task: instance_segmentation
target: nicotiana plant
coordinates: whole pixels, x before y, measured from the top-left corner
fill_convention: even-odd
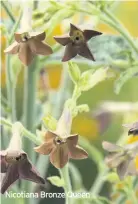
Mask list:
[[[109,199],[99,195],[104,183],[108,180],[110,182],[119,176],[121,181],[127,179],[129,174],[133,176],[125,187],[125,202],[130,195],[134,204],[138,203],[135,193],[130,194],[130,190],[133,190],[133,184],[137,183],[138,167],[138,122],[130,125],[124,125],[129,128],[128,134],[129,136],[128,144],[119,141],[117,145],[106,141],[102,142],[103,149],[109,152],[104,161],[102,153],[85,139],[79,136],[77,132],[72,134],[72,122],[79,112],[88,112],[89,108],[87,104],[78,104],[79,97],[86,91],[91,89],[100,82],[115,76],[112,71],[117,67],[120,70],[123,65],[123,69],[115,83],[115,92],[118,93],[125,82],[130,78],[136,76],[138,63],[137,59],[138,53],[138,48],[134,40],[128,32],[110,11],[113,2],[101,1],[90,1],[86,2],[84,8],[82,3],[70,2],[60,2],[50,1],[44,12],[38,11],[36,3],[34,6],[36,10],[33,14],[33,18],[40,17],[39,23],[32,23],[32,13],[26,4],[25,7],[16,23],[14,28],[9,38],[7,47],[5,51],[7,64],[6,70],[8,107],[12,110],[10,116],[6,117],[1,117],[1,125],[6,126],[12,131],[9,145],[7,149],[1,151],[1,173],[4,174],[1,185],[1,192],[3,195],[8,188],[13,188],[13,183],[18,180],[28,180],[38,184],[44,188],[46,187],[45,176],[45,171],[49,164],[49,157],[52,165],[58,169],[60,176],[52,176],[47,178],[52,184],[63,188],[66,193],[70,191],[81,192],[89,192],[84,187],[81,176],[75,166],[70,163],[70,159],[83,159],[90,158],[97,164],[98,174],[94,182],[89,191],[92,195],[88,200],[82,199],[75,200],[67,195],[65,200],[66,204],[74,204],[107,203],[111,203]],[[65,18],[73,16],[75,12],[80,12],[81,14],[96,15],[99,21],[102,21],[116,30],[122,35],[130,47],[131,58],[128,62],[124,61],[119,62],[116,60],[111,63],[105,64],[94,64],[92,69],[82,72],[75,62],[77,54],[92,61],[96,61],[88,45],[88,41],[92,38],[101,35],[102,32],[89,29],[80,29],[80,27],[70,23],[70,29],[69,34],[61,36],[54,36],[55,41],[64,46],[66,46],[64,55],[62,59],[63,63],[63,84],[59,92],[59,99],[52,114],[48,114],[42,118],[42,130],[35,127],[36,99],[36,83],[39,66],[43,64],[43,59],[50,60],[51,54],[59,50],[59,45],[51,47],[44,42],[47,33],[48,37],[56,25]],[[23,114],[21,122],[16,121],[16,115],[15,90],[18,74],[18,69],[13,75],[13,81],[11,81],[11,73],[10,68],[11,56],[8,54],[17,54],[21,62],[25,67]],[[63,95],[64,84],[68,75],[73,83],[73,91],[72,96],[62,99]],[[35,189],[30,183],[22,182],[17,187],[17,191],[24,189],[29,192]],[[14,23],[16,21],[6,2],[1,3]],[[47,32],[41,31],[38,28],[44,24],[48,28]],[[35,152],[37,152],[37,168],[33,165],[36,161]],[[114,168],[116,173],[109,172],[110,168]],[[40,168],[43,163],[46,168]],[[19,25],[20,23],[20,30],[16,31]],[[38,55],[44,55],[40,59]],[[44,159],[41,154],[46,155]],[[119,204],[122,200],[116,201]],[[14,37],[16,41],[12,43]],[[124,134],[126,139],[126,131]]]

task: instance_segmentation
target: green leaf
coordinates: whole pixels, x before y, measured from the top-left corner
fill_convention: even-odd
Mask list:
[[[110,73],[109,74],[109,69],[107,68],[101,68],[97,70],[96,70],[93,74],[89,71],[84,72],[81,77],[80,84],[80,88],[82,91],[86,91],[90,89],[100,82],[110,77],[112,77]]]
[[[58,187],[64,187],[65,185],[64,180],[61,178],[57,176],[51,176],[53,177],[49,177],[46,179],[52,183],[50,184],[52,184]]]
[[[72,62],[70,62],[68,63],[69,67],[68,71],[71,78],[74,83],[78,83],[78,82],[80,79],[81,73],[79,68],[77,64]]]
[[[128,70],[121,73],[119,78],[115,81],[114,88],[115,93],[118,94],[119,94],[120,91],[123,85],[136,74],[138,73],[138,66],[134,66],[136,67],[130,68]]]

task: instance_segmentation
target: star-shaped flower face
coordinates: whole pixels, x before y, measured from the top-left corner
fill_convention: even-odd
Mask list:
[[[62,61],[67,61],[75,57],[77,54],[91,60],[94,60],[94,58],[87,44],[87,41],[91,39],[91,38],[102,34],[102,33],[97,31],[91,30],[82,30],[76,26],[72,24],[70,24],[70,30],[69,35],[59,36],[55,36],[54,39],[59,43],[64,46],[66,46],[64,55],[62,59]]]
[[[19,59],[21,60],[23,64],[27,66],[30,65],[35,55],[49,55],[53,52],[50,46],[45,43],[41,42],[45,39],[45,32],[37,33],[39,32],[26,32],[22,33],[15,33],[15,42],[7,48],[4,52],[10,54],[18,54]]]
[[[8,150],[8,149],[4,151],[1,151],[1,173],[5,173],[5,175],[2,181],[1,188],[1,193],[4,194],[7,189],[17,180],[19,179],[23,179],[31,181],[36,183],[45,184],[45,180],[41,177],[40,176],[33,165],[29,161],[26,153],[22,151],[20,152],[21,151]]]
[[[138,175],[138,170],[136,162],[137,157],[138,153],[138,142],[134,144],[130,144],[123,147],[113,144],[109,142],[104,141],[102,144],[103,148],[107,151],[109,152],[109,154],[105,159],[106,164],[110,167],[108,168],[115,168],[117,169],[117,173],[121,180],[124,179],[125,176],[130,175]]]
[[[63,168],[66,164],[70,158],[75,159],[84,159],[88,157],[88,155],[83,149],[78,146],[77,147],[78,139],[78,135],[71,135],[65,138],[63,138],[59,136],[55,133],[50,131],[48,131],[45,136],[45,140],[43,144],[35,148],[34,148],[36,152],[46,155],[50,154],[50,160],[53,165],[57,168]]]

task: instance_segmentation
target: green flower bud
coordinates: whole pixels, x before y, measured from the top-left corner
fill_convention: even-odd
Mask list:
[[[74,83],[78,83],[78,82],[80,79],[81,73],[79,68],[76,63],[69,62],[68,64],[69,66],[69,70],[68,68],[69,74],[71,78]]]

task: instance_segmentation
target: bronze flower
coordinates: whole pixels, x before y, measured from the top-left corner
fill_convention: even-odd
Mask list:
[[[91,30],[82,30],[76,26],[72,24],[70,24],[70,30],[69,34],[61,36],[54,36],[54,39],[59,43],[64,46],[66,46],[64,55],[62,59],[63,62],[67,61],[75,57],[77,54],[88,59],[95,61],[95,60],[87,44],[87,43],[91,38],[102,34],[102,33],[97,31]]]
[[[45,180],[41,177],[35,168],[31,163],[28,158],[27,154],[21,149],[22,147],[21,135],[22,133],[22,127],[21,123],[17,122],[13,124],[12,129],[12,135],[8,148],[5,150],[0,151],[0,155],[1,173],[5,174],[1,184],[1,193],[4,194],[7,189],[17,180],[19,179],[23,179],[31,181],[36,183],[45,184]]]
[[[106,156],[105,161],[109,168],[116,168],[118,176],[119,176],[120,180],[124,179],[125,176],[130,175],[138,175],[138,171],[136,161],[137,163],[138,149],[138,142],[134,143],[135,144],[130,144],[126,145],[123,147],[117,145],[106,141],[105,140],[102,144],[103,148],[110,153],[108,154],[110,155]]]
[[[5,173],[5,175],[2,181],[1,188],[1,193],[4,194],[7,189],[17,180],[19,179],[23,179],[31,181],[36,183],[45,184],[45,180],[41,177],[35,168],[30,162],[26,153],[22,151],[10,150],[6,149],[8,150],[2,151],[0,156],[1,158],[1,173]]]
[[[34,148],[36,152],[41,153],[39,154],[49,155],[50,153],[50,160],[53,165],[57,168],[63,168],[66,164],[70,158],[75,159],[84,159],[88,157],[88,156],[87,152],[77,145],[78,141],[78,136],[77,134],[73,135],[70,135],[71,123],[72,120],[70,114],[67,110],[64,110],[62,115],[58,122],[57,127],[55,132],[49,131],[46,132],[43,144],[39,146]]]
[[[49,55],[53,52],[50,46],[45,43],[41,42],[45,39],[45,32],[25,32],[21,33],[16,33],[14,34],[15,38],[15,42],[8,47],[4,52],[10,54],[18,54],[19,59],[21,60],[23,64],[27,66],[30,65],[35,55]]]

